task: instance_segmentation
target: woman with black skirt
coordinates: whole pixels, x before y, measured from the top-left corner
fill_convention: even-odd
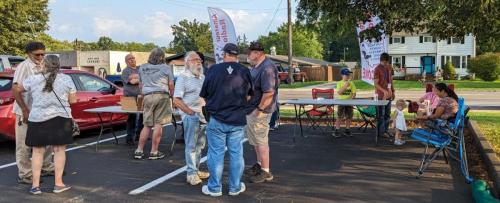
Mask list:
[[[59,57],[52,55],[45,57],[43,66],[44,70],[40,73],[28,77],[23,83],[18,85],[18,90],[15,94],[16,99],[21,97],[21,92],[27,92],[30,96],[32,100],[31,109],[23,109],[23,122],[27,122],[28,126],[26,141],[26,145],[32,147],[32,164],[33,182],[29,193],[36,194],[41,194],[40,185],[40,177],[43,160],[43,155],[47,146],[53,146],[55,169],[55,185],[53,191],[55,193],[60,193],[72,188],[68,185],[64,184],[62,179],[66,158],[65,153],[66,145],[73,142],[72,131],[73,133],[73,127],[70,104],[76,102],[76,88],[71,78],[67,75],[59,73],[60,66]]]

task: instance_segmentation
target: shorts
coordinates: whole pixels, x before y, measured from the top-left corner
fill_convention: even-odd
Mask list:
[[[353,106],[338,106],[338,112],[337,110],[338,119],[352,119],[353,117]]]
[[[163,125],[171,122],[172,118],[172,112],[171,101],[169,95],[163,93],[161,94],[150,94],[145,96],[144,99],[143,123],[145,127],[146,126],[151,127],[155,125]]]
[[[247,124],[245,128],[245,132],[248,139],[250,145],[255,146],[268,146],[269,123],[271,119],[272,115],[272,113],[261,113],[257,118],[254,113],[253,113],[246,115],[247,123]]]

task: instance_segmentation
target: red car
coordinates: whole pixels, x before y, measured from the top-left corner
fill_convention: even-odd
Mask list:
[[[76,88],[77,88],[77,102],[71,105],[72,113],[81,130],[96,128],[100,127],[100,122],[97,114],[84,112],[85,109],[116,105],[119,105],[120,98],[123,94],[122,89],[108,81],[88,72],[73,70],[62,70],[62,72],[68,75],[72,78]],[[11,91],[14,72],[0,72],[0,134],[8,139],[15,140],[15,116],[13,112],[14,99]],[[113,124],[122,124],[126,122],[127,116],[113,116]],[[110,115],[105,115],[102,119],[106,122],[110,121]]]

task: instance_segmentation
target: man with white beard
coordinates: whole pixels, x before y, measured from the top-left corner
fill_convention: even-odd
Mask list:
[[[201,183],[201,179],[205,179],[209,177],[209,173],[201,171],[199,169],[201,153],[206,144],[206,137],[205,133],[206,121],[202,112],[202,107],[205,106],[205,101],[199,95],[204,81],[204,77],[202,70],[201,57],[195,52],[192,51],[185,54],[185,71],[179,75],[175,84],[174,97],[174,105],[181,110],[180,114],[183,122],[185,145],[185,159],[187,167],[187,176],[186,181],[192,185],[197,185]]]

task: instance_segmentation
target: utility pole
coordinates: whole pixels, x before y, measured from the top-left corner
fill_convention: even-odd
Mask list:
[[[292,22],[291,17],[292,13],[291,8],[291,0],[287,0],[288,14],[288,57],[289,75],[288,74],[290,83],[293,83],[293,76],[294,70],[292,67]]]

